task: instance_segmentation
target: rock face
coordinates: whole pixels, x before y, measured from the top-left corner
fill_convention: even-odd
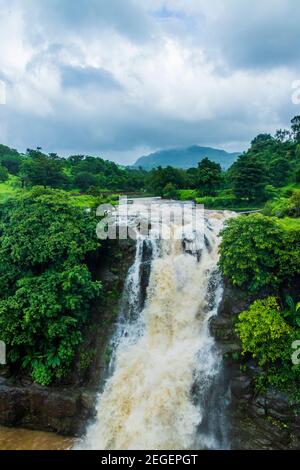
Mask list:
[[[85,390],[57,389],[53,389],[36,385],[19,386],[15,385],[8,379],[1,379],[0,384],[0,419],[2,425],[27,428],[35,430],[52,431],[58,432],[63,435],[78,436],[84,431],[84,425],[93,415],[92,394]]]
[[[95,262],[91,268],[94,272],[94,276],[102,282],[105,294],[105,301],[93,306],[90,321],[83,332],[84,341],[75,360],[73,369],[67,377],[50,387],[44,387],[32,383],[30,377],[10,372],[7,367],[0,368],[0,425],[11,427],[19,427],[42,431],[51,431],[68,436],[81,436],[84,432],[88,421],[94,417],[96,396],[99,391],[99,385],[105,381],[110,356],[109,343],[110,338],[114,331],[114,327],[117,317],[125,279],[128,270],[133,261],[135,250],[135,243],[130,240],[118,240],[107,245],[106,250],[101,252],[101,260]]]
[[[220,309],[219,316],[214,318],[211,323],[211,330],[216,339],[224,357],[225,373],[230,387],[231,401],[228,411],[228,420],[230,424],[230,440],[232,449],[252,450],[259,449],[267,450],[286,449],[300,449],[300,404],[291,406],[286,395],[277,391],[270,389],[263,395],[258,393],[255,387],[254,380],[260,369],[252,359],[243,363],[243,371],[237,358],[241,350],[240,342],[234,332],[234,326],[238,313],[248,308],[254,299],[244,292],[227,284],[225,286],[223,302]]]

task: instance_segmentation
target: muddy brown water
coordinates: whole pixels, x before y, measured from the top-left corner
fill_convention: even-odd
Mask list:
[[[62,436],[52,433],[43,432],[12,428],[8,428],[0,426],[0,450],[66,450],[71,449],[75,441],[74,439]]]

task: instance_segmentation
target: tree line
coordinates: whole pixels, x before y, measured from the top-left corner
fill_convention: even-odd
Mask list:
[[[76,189],[83,193],[98,195],[103,190],[135,192],[146,192],[158,196],[175,198],[179,196],[177,190],[188,189],[196,191],[197,196],[214,196],[220,191],[229,189],[237,200],[260,201],[266,201],[276,189],[290,183],[300,183],[300,116],[296,116],[292,120],[290,129],[279,129],[274,136],[267,134],[260,134],[252,141],[249,149],[241,155],[228,171],[223,171],[220,165],[206,158],[199,162],[198,167],[186,170],[175,168],[171,166],[159,167],[149,171],[139,168],[125,167],[99,157],[80,155],[73,155],[67,158],[61,158],[55,153],[45,154],[41,148],[27,150],[25,155],[0,144],[0,181],[6,181],[10,174],[18,176],[23,188],[38,186],[69,190]]]

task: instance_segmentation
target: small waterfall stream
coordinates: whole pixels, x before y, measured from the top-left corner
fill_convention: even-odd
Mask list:
[[[88,429],[85,437],[76,448],[95,449],[135,449],[151,450],[210,449],[227,448],[225,409],[227,398],[222,375],[222,358],[209,331],[209,321],[217,312],[222,296],[222,283],[217,268],[219,239],[218,234],[229,213],[203,212],[203,218],[192,231],[189,220],[182,229],[174,221],[168,223],[169,237],[159,237],[154,227],[147,236],[138,235],[135,260],[128,274],[117,331],[113,340],[113,351],[110,374],[103,391],[98,398],[96,420]],[[137,211],[143,211],[142,202]]]

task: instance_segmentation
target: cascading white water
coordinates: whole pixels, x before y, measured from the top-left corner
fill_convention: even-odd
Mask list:
[[[169,239],[158,239],[153,229],[147,237],[138,237],[134,266],[129,271],[125,289],[126,302],[121,315],[119,328],[115,337],[112,373],[99,397],[97,405],[97,418],[78,447],[92,449],[129,449],[168,450],[212,448],[223,448],[226,444],[219,430],[223,418],[218,403],[209,403],[209,396],[213,397],[212,388],[220,375],[221,359],[214,341],[209,332],[209,320],[217,311],[222,295],[222,284],[217,270],[219,233],[227,214],[221,213],[205,212],[203,225],[195,228],[193,240],[183,234],[190,229],[186,227],[178,238],[179,227],[170,221],[169,227],[171,235]],[[151,268],[145,304],[141,303],[141,269],[145,244],[149,247]],[[207,410],[211,411],[211,416],[206,415]]]

